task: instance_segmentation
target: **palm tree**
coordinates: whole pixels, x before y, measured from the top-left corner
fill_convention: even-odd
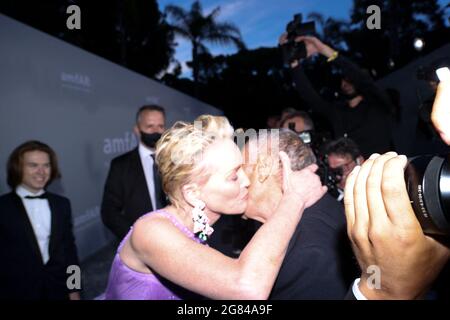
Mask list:
[[[165,11],[166,15],[170,18],[171,26],[174,33],[190,41],[192,45],[192,61],[194,82],[197,84],[199,79],[199,54],[209,52],[204,43],[207,42],[214,44],[220,44],[225,45],[234,44],[239,50],[245,48],[239,29],[231,23],[225,22],[217,22],[217,18],[220,13],[220,7],[216,7],[210,14],[204,15],[202,6],[199,1],[195,1],[192,5],[189,12],[179,6],[171,5],[166,6]]]
[[[326,18],[321,14],[316,12],[312,12],[306,17],[310,20],[314,20],[321,28],[322,32],[321,31],[322,40],[328,44],[336,48],[342,48],[343,43],[345,43],[345,34],[349,32],[349,23],[343,20],[335,19],[330,17]]]

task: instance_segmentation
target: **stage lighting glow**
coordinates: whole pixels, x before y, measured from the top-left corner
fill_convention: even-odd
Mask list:
[[[393,59],[389,59],[388,64],[389,68],[394,68],[395,67],[395,63]]]
[[[421,51],[423,48],[425,44],[423,40],[420,38],[416,38],[414,41],[414,47],[417,51]]]

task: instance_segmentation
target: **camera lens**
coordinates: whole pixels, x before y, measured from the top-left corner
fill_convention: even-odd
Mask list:
[[[450,236],[450,174],[449,155],[439,156],[425,155],[427,156],[418,156],[410,159],[407,167],[405,171],[405,179],[410,200],[414,211],[425,233],[439,235]]]

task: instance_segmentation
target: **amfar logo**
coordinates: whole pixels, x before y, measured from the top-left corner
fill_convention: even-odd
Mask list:
[[[136,147],[138,143],[137,137],[131,132],[125,132],[124,137],[112,138],[108,138],[104,139],[104,145],[103,150],[104,154],[119,154],[127,152]]]
[[[62,82],[62,86],[65,87],[72,89],[79,90],[87,92],[90,92],[91,86],[91,80],[88,75],[84,75],[77,73],[69,73],[62,71],[60,77]]]

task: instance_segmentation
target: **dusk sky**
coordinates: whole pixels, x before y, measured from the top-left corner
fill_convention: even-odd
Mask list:
[[[243,39],[249,49],[267,46],[275,46],[279,35],[285,30],[286,23],[291,20],[295,13],[303,13],[305,18],[310,12],[318,12],[322,14],[326,17],[349,20],[353,2],[353,0],[202,0],[201,3],[205,13],[209,13],[213,9],[220,5],[221,11],[219,17],[219,21],[224,20],[232,22],[240,29]],[[178,45],[176,49],[176,53],[175,58],[182,63],[191,60],[191,46],[187,41],[177,38]],[[158,0],[161,12],[168,3],[180,6],[188,11],[193,1],[189,0]],[[227,53],[233,53],[237,51],[232,47],[218,46],[207,45],[212,54]],[[190,75],[190,70],[183,65],[183,75],[187,76]],[[441,7],[449,2],[440,0]]]

